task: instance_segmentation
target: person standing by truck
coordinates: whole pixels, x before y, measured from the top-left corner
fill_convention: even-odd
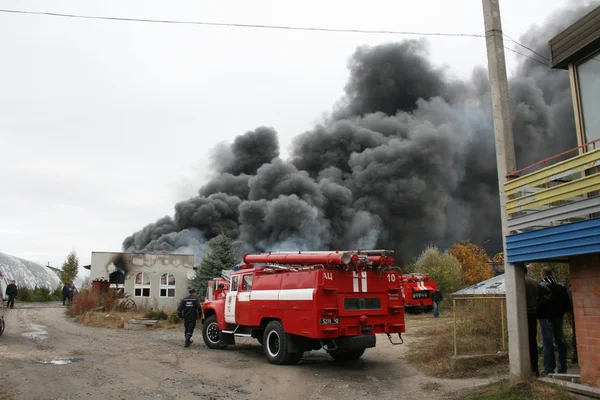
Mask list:
[[[439,315],[439,309],[441,301],[442,301],[443,297],[440,291],[436,287],[436,290],[432,293],[431,298],[432,299],[434,308],[433,313],[434,318],[437,318]]]
[[[191,339],[193,335],[193,332],[200,314],[200,304],[196,296],[196,289],[192,289],[189,291],[190,295],[184,298],[180,303],[178,307],[178,316],[184,319],[184,328],[185,342],[184,346],[187,347],[193,342]]]
[[[15,280],[12,280],[10,284],[8,285],[7,286],[6,290],[6,294],[8,297],[8,302],[7,306],[11,309],[13,309],[14,305],[14,301],[18,294],[18,291]]]

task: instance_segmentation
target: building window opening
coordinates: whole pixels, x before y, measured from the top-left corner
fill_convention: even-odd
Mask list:
[[[600,51],[577,66],[577,72],[579,84],[580,100],[583,123],[583,128],[585,136],[585,142],[588,143],[595,140],[600,139],[600,113],[598,112],[600,101]],[[600,148],[600,144],[597,142],[595,148]]]
[[[150,297],[150,277],[148,273],[141,272],[136,275],[134,289],[134,297]]]
[[[174,274],[166,273],[161,275],[160,286],[160,297],[175,297],[175,278]]]

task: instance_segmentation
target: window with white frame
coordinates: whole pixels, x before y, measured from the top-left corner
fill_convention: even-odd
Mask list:
[[[166,273],[161,275],[160,284],[160,297],[175,297],[175,278],[174,274]]]
[[[150,278],[149,273],[141,272],[136,275],[134,287],[134,297],[150,297]]]
[[[600,51],[577,66],[577,70],[579,85],[581,109],[585,134],[584,138],[585,142],[589,142],[600,139],[600,114],[598,111],[600,99]],[[599,148],[600,144],[597,143],[593,148]]]

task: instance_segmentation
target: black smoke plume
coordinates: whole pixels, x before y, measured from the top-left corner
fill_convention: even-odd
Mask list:
[[[214,179],[200,188],[198,196],[176,204],[174,217],[165,217],[125,239],[122,247],[127,251],[193,251],[199,259],[211,239],[223,231],[248,251],[352,249],[361,248],[392,248],[400,262],[407,262],[430,243],[445,247],[463,238],[484,245],[491,255],[501,250],[498,190],[489,87],[486,69],[476,67],[470,80],[462,81],[451,80],[428,60],[426,41],[407,40],[402,42],[357,49],[348,64],[351,74],[342,103],[324,123],[296,137],[290,160],[281,160],[275,130],[262,127],[237,137],[232,145],[218,147],[213,160]],[[510,83],[517,160],[520,168],[577,145],[567,71],[551,70],[546,60],[530,52],[540,63],[524,57]],[[558,12],[542,27],[533,28],[519,40],[548,59],[547,41],[593,8],[591,4],[580,4]]]

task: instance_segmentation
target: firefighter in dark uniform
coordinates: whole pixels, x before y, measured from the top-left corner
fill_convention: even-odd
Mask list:
[[[180,303],[178,309],[178,316],[184,320],[185,347],[189,347],[189,345],[193,342],[191,339],[198,318],[200,314],[200,304],[196,296],[196,289],[190,289],[190,295],[184,298]]]

